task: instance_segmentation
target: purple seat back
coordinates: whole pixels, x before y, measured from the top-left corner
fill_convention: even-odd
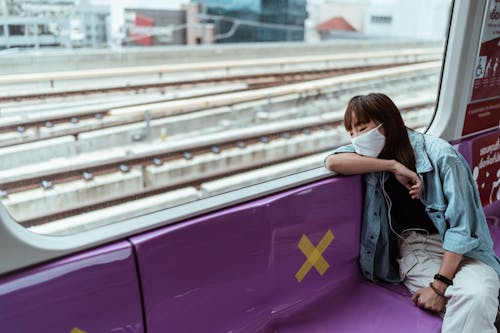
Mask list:
[[[356,262],[358,254],[361,213],[361,177],[345,178],[333,178],[214,213],[189,221],[131,238],[137,250],[149,333],[164,332],[166,326],[173,332],[227,332],[231,331],[252,332],[270,329],[273,324],[316,302],[318,298],[329,294],[334,290],[345,290],[361,280]],[[305,234],[315,248],[329,230],[335,237],[321,255],[330,267],[321,276],[313,266],[299,283],[295,276],[307,259],[297,245]]]
[[[144,331],[140,301],[139,287],[132,248],[129,242],[124,241],[88,251],[4,277],[0,281],[0,332],[61,332],[65,333],[98,332],[129,332],[140,333]]]
[[[134,263],[133,250],[128,242],[119,242],[6,277],[0,281],[0,318],[4,325],[1,329],[9,332],[24,331],[77,332],[143,332],[143,322],[149,332],[310,332],[319,330],[349,332],[440,332],[441,318],[416,308],[404,288],[371,283],[362,279],[357,262],[362,215],[362,191],[361,176],[327,179],[136,236],[130,239],[136,252]],[[141,284],[142,298],[139,293],[138,276]],[[143,306],[144,319],[141,314],[141,300]]]
[[[171,332],[293,332],[333,331],[346,332],[440,332],[441,319],[415,307],[406,291],[400,288],[391,289],[362,280],[357,262],[362,209],[362,188],[360,176],[328,179],[224,210],[131,238],[137,252],[147,321],[148,333],[161,333],[168,327]],[[309,253],[309,260],[323,259],[329,267],[309,265],[309,269],[300,282],[296,276],[307,263],[306,256],[298,245],[308,244],[315,249],[330,230],[335,238],[315,254]]]

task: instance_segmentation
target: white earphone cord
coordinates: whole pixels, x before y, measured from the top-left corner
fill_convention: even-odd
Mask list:
[[[403,241],[407,240],[401,235],[394,230],[392,224],[391,209],[392,211],[392,202],[389,196],[385,190],[385,186],[384,177],[385,172],[381,172],[379,179],[382,185],[382,190],[385,201],[387,205],[387,215],[389,223],[390,230],[399,238]],[[425,233],[428,238],[429,234],[429,231],[425,229],[419,228],[409,228],[404,230],[403,230],[402,234],[413,231],[420,231]]]

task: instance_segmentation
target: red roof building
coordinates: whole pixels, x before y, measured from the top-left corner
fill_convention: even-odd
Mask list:
[[[333,17],[328,20],[321,23],[316,26],[315,30],[321,33],[322,32],[338,31],[341,32],[348,31],[352,32],[356,32],[356,29],[348,22],[342,17],[340,16],[336,16],[338,17]]]

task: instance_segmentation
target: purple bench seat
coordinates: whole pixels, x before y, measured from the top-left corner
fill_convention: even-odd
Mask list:
[[[352,281],[347,281],[343,287],[337,289],[312,308],[307,309],[278,325],[274,332],[285,333],[328,332],[419,332],[440,333],[442,321],[438,315],[419,309],[412,303],[409,294],[403,286],[399,287],[379,285],[359,279]]]
[[[408,291],[402,286],[393,286],[381,284],[375,284],[353,277],[352,281],[347,282],[340,288],[334,289],[327,297],[323,297],[314,308],[304,310],[276,326],[276,332],[398,332],[402,331],[409,332],[440,332],[442,321],[438,315],[418,309],[411,301]],[[494,243],[495,252],[500,256],[500,200],[484,207],[488,224]],[[472,161],[473,148],[477,149],[477,140],[484,140],[487,136],[492,143],[498,140],[499,131],[460,141],[454,147],[464,156],[471,167]]]
[[[404,287],[373,284],[361,278],[357,261],[361,220],[362,188],[360,176],[348,177],[336,177],[310,184],[137,236],[130,239],[136,250],[142,285],[147,331],[151,333],[165,332],[166,326],[172,332],[380,332],[436,333],[440,331],[441,317],[416,308]],[[300,283],[295,276],[307,258],[297,246],[304,234],[315,248],[329,229],[335,236],[322,255],[330,267],[321,276],[313,266]]]

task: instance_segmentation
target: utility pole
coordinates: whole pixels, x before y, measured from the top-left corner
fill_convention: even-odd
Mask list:
[[[208,1],[204,0],[202,6],[203,6],[202,11],[202,19],[201,26],[202,24],[201,37],[201,44],[206,44],[207,40],[206,39],[206,24],[207,6],[207,2]]]

